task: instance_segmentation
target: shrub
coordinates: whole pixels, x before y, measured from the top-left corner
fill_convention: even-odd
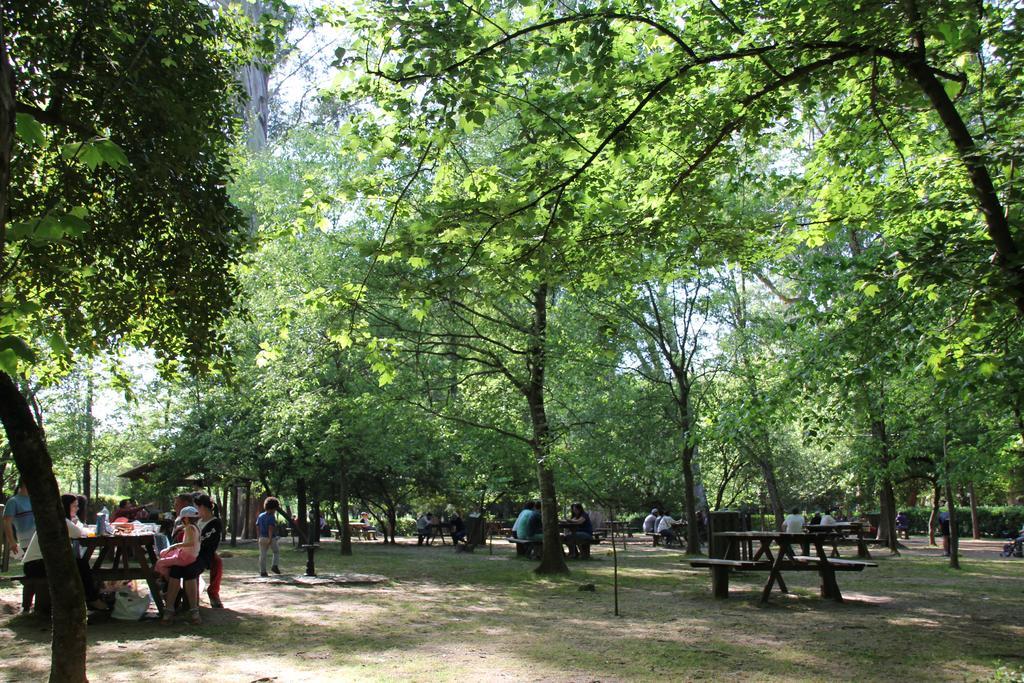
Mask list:
[[[979,527],[982,535],[1004,538],[1012,536],[1024,525],[1024,506],[978,506]],[[928,522],[931,511],[931,507],[920,507],[916,508],[900,508],[903,512],[907,513],[910,520],[910,529],[912,534],[926,534],[928,530]],[[957,512],[959,536],[963,537],[971,535],[971,516],[969,507],[958,507]]]

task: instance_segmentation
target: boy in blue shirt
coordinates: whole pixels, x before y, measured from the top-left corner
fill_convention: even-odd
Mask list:
[[[279,500],[274,497],[268,497],[264,503],[264,512],[257,517],[256,523],[258,534],[259,552],[259,569],[261,577],[267,577],[267,559],[268,549],[273,551],[273,562],[270,570],[277,574],[282,574],[278,566],[280,555],[277,529],[276,514],[280,508]]]
[[[19,480],[17,492],[7,500],[3,513],[3,531],[12,554],[18,559],[25,550],[35,532],[35,521],[27,489],[23,480]]]

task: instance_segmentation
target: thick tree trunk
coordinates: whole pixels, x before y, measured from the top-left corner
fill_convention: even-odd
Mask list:
[[[42,433],[33,418],[29,405],[10,376],[0,371],[0,417],[13,452],[16,465],[28,488],[36,523],[37,542],[41,550],[50,588],[52,617],[52,641],[50,681],[64,683],[86,681],[86,617],[85,594],[72,552],[59,491]]]
[[[553,472],[548,461],[550,453],[550,435],[544,399],[546,363],[547,285],[542,283],[532,292],[533,304],[532,336],[528,346],[527,360],[529,372],[529,382],[524,391],[530,414],[533,436],[531,444],[536,462],[539,489],[542,503],[542,519],[544,539],[541,562],[535,572],[542,574],[569,573],[564,559],[558,527],[558,513]]]
[[[899,548],[895,528],[895,496],[892,481],[888,471],[888,467],[891,458],[888,446],[888,440],[885,422],[881,419],[873,419],[871,425],[872,438],[877,442],[880,453],[880,460],[883,471],[880,489],[880,511],[879,530],[877,536],[878,540],[884,540],[891,551],[898,554]]]
[[[308,544],[312,542],[308,532],[307,496],[306,483],[304,478],[299,478],[296,483],[297,505],[297,530],[301,539],[303,544]]]

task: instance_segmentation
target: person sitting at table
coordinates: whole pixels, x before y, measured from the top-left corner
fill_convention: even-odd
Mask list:
[[[454,511],[448,521],[448,526],[450,527],[453,544],[459,549],[459,543],[465,543],[467,537],[465,524],[457,511]]]
[[[542,516],[541,501],[534,501],[534,507],[526,523],[524,539],[541,543],[544,537],[543,530],[543,523]]]
[[[805,522],[805,520],[798,507],[794,507],[789,515],[784,520],[781,526],[781,531],[785,533],[796,534],[803,533],[803,529]]]
[[[664,511],[658,520],[657,533],[659,534],[664,538],[666,546],[676,540],[676,535],[673,526],[676,521],[670,515],[668,511]]]
[[[563,537],[563,539],[569,551],[569,559],[575,559],[580,557],[579,544],[580,541],[591,542],[593,539],[593,528],[591,523],[589,514],[585,511],[581,503],[576,502],[571,505],[571,516],[569,520],[565,520],[565,524],[572,525],[572,531]]]
[[[838,523],[834,516],[830,513],[833,511],[828,511],[822,515],[820,520],[819,520],[818,524],[826,526],[832,526],[838,524]]]
[[[364,525],[363,531],[364,537],[368,540],[376,540],[376,534],[377,530],[371,522],[370,517],[368,512],[361,512],[359,518],[359,522]]]
[[[527,535],[527,526],[534,510],[535,506],[534,501],[530,500],[525,503],[523,509],[519,514],[512,527],[512,534],[513,538],[521,539],[525,539]]]
[[[909,518],[907,514],[901,511],[896,515],[895,524],[898,539],[902,533],[903,538],[909,539]]]
[[[197,525],[200,533],[200,547],[196,560],[188,566],[171,566],[166,603],[169,607],[164,613],[162,622],[166,624],[171,623],[174,618],[173,608],[183,581],[190,607],[190,624],[201,624],[198,603],[198,577],[211,566],[223,534],[223,527],[220,519],[215,515],[211,498],[206,493],[195,496],[195,506],[199,514]],[[213,579],[211,570],[210,596],[213,607]]]
[[[76,551],[75,558],[77,567],[84,589],[87,607],[94,610],[106,610],[110,607],[101,600],[94,580],[88,560],[80,557]],[[38,541],[38,535],[33,534],[24,552],[23,563],[23,572],[26,577],[45,578],[46,574],[44,563]],[[78,506],[78,497],[71,494],[62,494],[61,501],[64,511],[68,533],[72,541],[81,538],[86,535],[83,527],[75,523],[72,519],[77,516]]]
[[[657,508],[653,508],[648,516],[643,521],[642,529],[644,533],[657,533],[658,524],[660,516],[659,509]]]
[[[182,540],[161,551],[159,558],[154,566],[154,571],[162,575],[165,580],[169,580],[170,566],[187,566],[197,559],[199,548],[199,531],[195,523],[199,515],[198,510],[192,506],[185,506],[178,514],[178,519],[182,524]]]
[[[416,521],[416,525],[418,541],[417,545],[423,545],[425,539],[428,545],[433,541],[435,531],[434,522],[432,513],[428,512],[421,515]]]

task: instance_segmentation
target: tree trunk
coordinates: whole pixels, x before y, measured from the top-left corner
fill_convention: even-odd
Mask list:
[[[947,501],[947,510],[949,515],[950,535],[949,547],[950,555],[949,563],[951,568],[960,569],[959,556],[958,550],[959,540],[958,526],[956,512],[956,505],[951,484],[947,478],[945,489]]]
[[[52,641],[50,681],[64,683],[86,682],[86,617],[85,594],[72,552],[59,490],[41,430],[33,419],[29,405],[10,376],[0,371],[0,416],[18,468],[28,488],[36,523],[37,542],[41,550],[50,588],[52,619]]]
[[[988,170],[967,127],[946,90],[925,60],[923,34],[918,40],[918,54],[916,58],[904,60],[903,64],[929,100],[941,120],[965,167],[986,225],[988,235],[995,248],[997,264],[1007,276],[1007,288],[1016,304],[1019,313],[1024,313],[1024,275],[1019,256],[1020,250],[1015,240],[1005,211],[1000,201]]]
[[[968,485],[972,530],[972,538],[975,540],[980,540],[981,536],[979,522],[974,483],[970,482]]]
[[[238,485],[236,483],[231,486],[231,492],[230,501],[231,515],[230,532],[231,536],[230,541],[230,547],[237,547],[237,538],[239,527],[239,516]]]
[[[307,495],[305,478],[299,478],[296,483],[297,507],[297,530],[303,544],[310,544],[311,540],[308,532]]]
[[[544,539],[541,562],[535,571],[540,574],[569,573],[564,559],[558,527],[558,513],[553,472],[548,461],[550,453],[550,436],[544,400],[546,361],[546,323],[548,286],[542,283],[532,293],[534,306],[531,337],[528,347],[527,361],[529,372],[529,382],[524,391],[528,403],[533,433],[531,444],[536,462],[538,481],[542,504],[542,520]]]
[[[880,511],[879,530],[877,536],[878,540],[884,540],[891,551],[896,554],[900,553],[895,528],[895,496],[892,481],[888,469],[891,458],[888,446],[888,440],[885,422],[881,419],[873,419],[871,425],[872,438],[876,441],[880,450],[880,459],[882,467],[882,479],[880,489]]]
[[[386,504],[387,527],[384,531],[385,542],[389,542],[393,545],[397,543],[395,536],[397,525],[397,515],[395,506],[390,503]]]
[[[87,389],[85,419],[85,458],[82,468],[82,485],[80,490],[85,498],[85,505],[78,512],[79,519],[85,522],[88,518],[91,483],[92,462],[94,442],[95,426],[93,415],[94,393],[94,381],[91,371],[87,375]]]
[[[341,459],[339,471],[339,492],[340,514],[339,529],[341,540],[341,554],[345,556],[352,556],[351,531],[348,522],[350,518],[349,497],[349,487],[347,467],[347,460],[343,455]]]
[[[242,539],[248,539],[252,537],[251,533],[250,514],[252,510],[252,486],[251,482],[247,482],[246,491],[244,502],[244,513],[242,531]]]
[[[756,460],[758,465],[761,470],[769,503],[775,519],[775,529],[780,528],[785,516],[784,508],[779,491],[773,464],[766,458],[761,457]]]
[[[685,518],[687,522],[686,537],[688,554],[701,554],[700,536],[696,513],[697,506],[696,497],[696,483],[694,473],[694,465],[693,461],[696,447],[688,443],[683,449],[682,456],[682,465],[683,469],[685,494],[684,498],[685,506]]]
[[[939,501],[941,497],[941,490],[937,480],[933,482],[933,489],[931,511],[928,524],[929,542],[929,546],[936,546],[936,531],[938,523],[939,507]]]

